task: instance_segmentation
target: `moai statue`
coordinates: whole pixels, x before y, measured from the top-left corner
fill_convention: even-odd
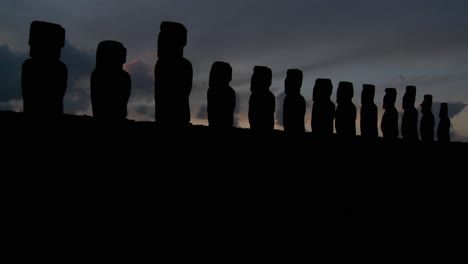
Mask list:
[[[300,94],[301,90],[303,78],[303,72],[297,69],[289,69],[287,72],[287,76],[285,80],[285,92],[286,96],[284,100],[283,107],[283,121],[284,131],[288,133],[305,133],[305,128],[304,122],[306,107],[306,103],[304,97]]]
[[[259,66],[255,66],[251,81],[251,93],[249,101],[249,106],[248,115],[250,127],[253,131],[266,132],[270,132],[274,130],[275,104],[275,97],[269,89],[272,82],[272,72],[270,68]]]
[[[119,42],[108,40],[99,43],[96,56],[96,67],[92,73],[91,78],[91,96],[93,116],[100,119],[113,120],[125,119],[127,116],[127,104],[129,100],[131,89],[131,76],[123,69],[123,65],[126,61],[126,48]]]
[[[33,21],[30,26],[29,44],[30,46],[30,58],[23,63],[22,70],[22,91],[24,110],[26,115],[44,118],[56,118],[63,115],[63,99],[66,92],[68,71],[66,65],[60,61],[61,50],[65,43],[65,29],[59,25],[47,22],[37,21]]]
[[[402,105],[404,112],[402,118],[401,130],[402,136],[405,140],[414,142],[419,140],[418,129],[418,112],[414,105],[416,98],[416,86],[407,86],[405,95],[403,97],[403,101]]]
[[[342,137],[356,137],[356,121],[357,111],[355,106],[352,101],[354,95],[353,84],[349,82],[340,82],[337,91],[337,104],[335,122],[335,127],[337,134]]]
[[[420,124],[420,130],[421,138],[423,142],[433,142],[434,140],[434,134],[435,120],[434,116],[432,112],[432,99],[433,99],[432,95],[424,95],[424,99],[421,105],[421,108],[422,116]]]
[[[437,132],[437,136],[438,142],[443,143],[448,143],[451,141],[450,134],[451,121],[448,115],[448,104],[446,103],[441,103],[440,108],[439,117],[440,119]]]
[[[385,139],[393,140],[399,138],[398,123],[398,112],[395,106],[397,96],[397,92],[395,88],[386,88],[383,103],[384,113],[382,117],[381,126],[381,130]]]
[[[158,39],[158,59],[154,69],[155,79],[155,115],[156,123],[164,127],[175,128],[182,128],[190,125],[190,109],[189,98],[192,88],[193,72],[191,63],[183,57],[183,50],[187,43],[187,30],[182,24],[173,22],[162,22]]]
[[[335,105],[330,98],[332,93],[333,87],[332,83],[330,79],[320,79],[320,78],[316,80],[315,85],[313,91],[313,100],[312,115],[311,126],[313,134],[318,137],[327,137],[332,135],[334,130]]]
[[[365,84],[364,83],[363,88],[361,95],[360,125],[361,131],[361,137],[368,139],[374,139],[378,138],[378,108],[374,102],[375,90],[375,85]]]
[[[233,128],[233,118],[236,105],[236,95],[234,89],[229,84],[232,79],[232,67],[227,63],[218,61],[212,64],[209,79],[209,88],[207,94],[207,106],[209,126],[215,128]]]

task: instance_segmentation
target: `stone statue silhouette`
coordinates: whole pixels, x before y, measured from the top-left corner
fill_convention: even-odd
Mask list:
[[[403,102],[402,106],[404,110],[401,127],[402,136],[405,140],[410,141],[419,141],[418,128],[418,112],[414,105],[416,98],[416,86],[407,86],[405,95],[403,97]]]
[[[270,68],[259,66],[255,66],[251,81],[251,93],[249,101],[249,106],[248,115],[250,127],[254,132],[270,132],[274,130],[275,99],[275,97],[269,89],[272,82],[272,72]]]
[[[364,83],[363,88],[361,95],[360,125],[361,131],[361,137],[368,139],[374,139],[378,138],[378,108],[374,102],[375,92],[375,85],[365,84]]]
[[[422,118],[421,119],[420,124],[420,128],[421,138],[423,142],[433,142],[434,140],[434,134],[435,120],[434,116],[432,112],[432,95],[424,95],[424,99],[421,105]]]
[[[234,112],[236,105],[236,95],[234,90],[229,84],[232,79],[232,67],[227,63],[218,61],[212,64],[209,79],[209,88],[207,94],[207,109],[209,126],[215,128],[230,128],[233,126]]]
[[[156,123],[164,127],[180,128],[187,127],[191,122],[189,98],[192,89],[193,71],[190,61],[183,57],[183,50],[187,43],[187,30],[182,24],[174,22],[162,22],[158,39],[158,59],[155,68],[155,115]]]
[[[335,105],[330,98],[332,93],[333,87],[332,83],[330,79],[320,79],[320,78],[316,80],[315,85],[313,91],[313,98],[312,115],[311,126],[314,136],[321,137],[327,137],[332,135],[334,130]]]
[[[63,100],[67,87],[67,79],[68,71],[66,65],[60,61],[61,50],[65,43],[65,29],[59,25],[47,22],[39,21],[33,21],[30,26],[29,44],[30,46],[30,58],[23,63],[22,70],[22,90],[24,113],[30,116],[37,116],[43,118],[56,118],[63,115]]]
[[[437,131],[437,136],[438,142],[443,143],[447,143],[451,142],[450,130],[451,124],[450,117],[449,119],[448,112],[448,104],[446,103],[441,103],[440,108],[439,115],[439,119],[440,119]]]
[[[127,116],[127,104],[129,100],[131,89],[131,78],[129,74],[123,70],[123,65],[126,61],[126,48],[119,42],[107,40],[99,43],[96,56],[96,67],[92,73],[91,78],[91,96],[93,116],[101,119],[114,120],[125,119]]]
[[[385,139],[393,140],[399,138],[398,125],[398,112],[395,106],[397,96],[397,92],[395,88],[386,88],[383,103],[384,113],[382,117],[381,126],[381,130]]]
[[[356,124],[357,111],[355,106],[352,101],[354,94],[353,84],[349,82],[340,82],[337,91],[337,104],[335,122],[335,128],[338,136],[345,137],[347,138],[356,136]]]
[[[284,131],[287,133],[305,133],[305,128],[304,122],[306,107],[306,103],[304,98],[300,93],[302,85],[303,77],[303,72],[297,69],[289,69],[287,72],[287,76],[285,82],[285,92],[286,96],[284,100],[283,107],[283,121]]]

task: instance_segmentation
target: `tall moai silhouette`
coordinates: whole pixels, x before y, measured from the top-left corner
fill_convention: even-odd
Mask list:
[[[357,111],[355,106],[352,101],[354,94],[353,84],[350,82],[340,82],[337,91],[337,104],[335,122],[335,127],[337,135],[343,137],[352,137],[356,136],[356,124]]]
[[[368,139],[374,139],[378,138],[378,108],[374,102],[375,92],[375,86],[370,84],[364,84],[363,89],[361,95],[361,102],[360,119],[361,137]]]
[[[440,108],[439,115],[439,119],[440,119],[437,131],[437,138],[438,142],[444,143],[448,143],[451,142],[450,133],[451,122],[449,117],[448,114],[448,104],[446,103],[441,103]]]
[[[251,81],[251,94],[249,100],[249,106],[248,115],[250,127],[253,131],[264,132],[270,132],[274,130],[275,99],[275,97],[269,89],[272,82],[272,72],[270,68],[259,66],[255,66]]]
[[[30,26],[29,44],[30,48],[30,58],[25,61],[22,66],[22,92],[24,111],[28,116],[35,116],[43,118],[55,118],[63,115],[63,99],[66,92],[68,72],[66,65],[60,61],[61,50],[65,43],[65,30],[62,26],[52,23],[40,21],[33,21]]]
[[[313,91],[313,96],[312,117],[311,124],[312,132],[314,136],[321,137],[327,137],[332,135],[334,130],[335,105],[330,98],[332,93],[333,87],[332,83],[330,79],[322,79],[320,78],[316,80]]]
[[[107,40],[99,43],[96,55],[96,67],[93,71],[91,77],[91,96],[93,116],[100,119],[113,120],[125,119],[127,116],[127,105],[131,91],[131,76],[123,69],[123,65],[126,61],[126,49],[121,43],[116,41]]]
[[[287,76],[285,80],[285,93],[286,95],[283,104],[283,123],[284,131],[288,133],[305,133],[305,128],[304,121],[306,109],[306,103],[304,97],[300,94],[303,80],[303,74],[301,70],[295,69],[289,69],[287,72]]]
[[[402,136],[404,140],[411,141],[419,141],[418,126],[418,111],[414,106],[416,98],[416,86],[407,86],[405,95],[403,96],[403,100],[402,105],[404,112],[402,117],[401,130]]]
[[[423,142],[433,142],[434,140],[434,134],[435,120],[434,116],[432,112],[432,99],[433,99],[432,95],[424,95],[424,99],[421,105],[421,107],[422,117],[420,123],[420,130],[421,138]]]
[[[233,126],[234,116],[234,112],[236,105],[236,95],[234,90],[230,85],[232,78],[232,68],[229,63],[219,61],[212,64],[209,79],[209,86],[207,94],[207,109],[209,126],[215,128],[230,128]]]
[[[192,89],[193,71],[190,61],[183,57],[183,52],[187,42],[187,30],[182,24],[174,22],[162,22],[160,26],[160,32],[158,38],[158,59],[156,63],[154,72],[155,78],[155,118],[157,123],[165,127],[176,128],[182,128],[190,125],[190,110],[189,97]]]
[[[384,138],[392,140],[399,138],[398,121],[398,112],[395,106],[397,95],[397,90],[394,88],[386,88],[383,103],[384,113],[382,117],[381,124],[381,130]]]

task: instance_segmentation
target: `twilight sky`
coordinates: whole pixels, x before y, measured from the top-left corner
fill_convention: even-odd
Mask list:
[[[208,76],[212,62],[219,60],[229,62],[233,68],[233,80],[231,84],[238,94],[237,120],[240,127],[249,127],[246,117],[248,103],[250,78],[255,64],[271,67],[275,77],[271,89],[277,97],[277,117],[281,117],[285,74],[288,68],[298,68],[304,71],[303,95],[310,104],[315,78],[330,78],[335,86],[332,101],[336,99],[336,87],[340,81],[353,81],[355,92],[354,103],[359,108],[362,83],[376,84],[376,102],[382,115],[382,101],[385,88],[393,87],[398,89],[397,107],[401,110],[401,101],[406,85],[417,85],[417,106],[422,102],[424,93],[434,95],[433,113],[438,120],[439,102],[449,102],[455,140],[468,141],[468,67],[468,1],[462,0],[240,0],[233,1],[219,0],[86,0],[74,1],[52,0],[2,0],[0,4],[0,109],[22,111],[20,82],[21,64],[28,56],[28,44],[29,25],[34,19],[61,24],[66,30],[67,45],[62,51],[62,61],[67,64],[69,72],[68,90],[65,99],[65,112],[72,114],[91,114],[89,79],[95,63],[95,50],[100,41],[109,39],[122,42],[128,50],[126,69],[132,76],[132,92],[128,108],[130,120],[154,120],[153,69],[156,60],[157,37],[160,23],[165,20],[182,22],[189,30],[188,42],[184,56],[192,62],[194,70],[194,84],[190,99],[193,124],[206,124],[206,98]],[[307,109],[306,128],[310,130],[310,108]],[[276,128],[281,128],[280,120]]]

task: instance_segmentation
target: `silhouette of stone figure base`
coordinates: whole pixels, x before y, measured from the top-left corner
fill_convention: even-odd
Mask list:
[[[337,102],[338,104],[336,109],[335,126],[337,135],[343,138],[354,138],[356,135],[356,124],[357,111],[355,106],[352,101],[354,95],[354,91],[352,83],[348,82],[340,82],[337,92]]]
[[[121,43],[107,40],[99,43],[96,58],[96,69],[92,72],[91,79],[91,95],[93,116],[100,119],[111,120],[121,120],[127,118],[127,105],[131,91],[131,77],[122,67],[126,60],[126,49]]]
[[[451,122],[448,113],[448,104],[446,103],[441,103],[439,115],[440,120],[439,123],[437,132],[437,136],[438,142],[443,143],[450,143],[451,141],[450,130],[451,126]]]
[[[183,128],[189,126],[191,121],[189,97],[192,89],[193,71],[191,63],[183,57],[183,50],[187,41],[187,30],[182,24],[173,22],[162,22],[158,39],[158,60],[155,66],[154,74],[155,76],[155,114],[156,123],[162,127],[171,128]]]
[[[332,93],[333,87],[332,83],[330,79],[320,79],[320,78],[316,80],[315,85],[313,91],[313,96],[312,117],[311,124],[312,132],[315,136],[320,138],[329,137],[333,135],[334,127],[334,121],[336,108],[334,103],[330,99]]]
[[[208,121],[211,128],[224,129],[233,128],[234,112],[236,105],[236,96],[235,91],[228,85],[232,79],[232,68],[228,63],[222,62],[215,62],[212,66],[209,81],[209,88],[207,94],[207,102]]]
[[[395,88],[388,88],[384,90],[386,94],[385,94],[383,102],[383,107],[385,110],[382,119],[381,124],[381,128],[384,139],[389,140],[395,140],[399,137],[398,124],[398,112],[396,108],[395,109],[395,104],[397,96],[397,92]]]
[[[37,21],[32,21],[30,28],[30,36],[29,41],[31,58],[26,60],[23,64],[22,69],[22,91],[24,111],[28,116],[35,116],[43,118],[54,118],[62,116],[63,112],[63,98],[66,92],[68,71],[66,65],[60,61],[60,53],[65,41],[65,30],[59,25],[47,22]]]
[[[302,85],[303,79],[303,75],[302,71],[295,69],[289,69],[287,72],[287,76],[285,82],[285,91],[286,97],[284,98],[283,109],[283,121],[284,131],[290,134],[302,134],[305,132],[305,128],[304,121],[306,109],[306,103],[304,98],[300,92]]]
[[[422,105],[421,103],[421,107],[422,117],[420,123],[420,129],[421,137],[422,141],[426,143],[430,143],[434,141],[434,134],[435,120],[434,116],[432,112],[432,95],[424,95],[424,99]]]
[[[368,139],[377,139],[379,135],[378,132],[378,108],[374,102],[375,90],[375,85],[365,84],[362,91],[361,98],[360,126],[361,130],[361,137]]]
[[[403,98],[403,106],[404,112],[402,118],[401,130],[403,138],[408,141],[414,142],[419,140],[418,128],[417,123],[418,125],[418,112],[414,105],[416,98],[416,86],[406,86],[406,92]]]
[[[254,66],[254,72],[251,79],[251,93],[249,101],[249,105],[248,116],[251,129],[256,132],[272,132],[274,129],[275,118],[274,120],[275,108],[275,97],[269,89],[272,82],[272,72],[269,68],[261,66]]]

